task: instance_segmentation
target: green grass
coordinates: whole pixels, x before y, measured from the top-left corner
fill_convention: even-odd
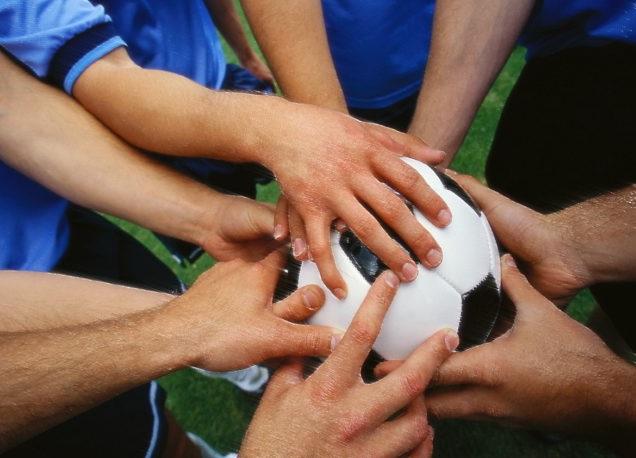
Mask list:
[[[225,381],[207,379],[190,370],[184,370],[162,378],[160,382],[168,393],[168,407],[186,430],[195,432],[219,449],[226,452],[238,449],[242,438],[258,400],[241,392]],[[507,429],[493,424],[459,421],[443,421],[436,425],[435,455],[441,457],[595,457],[612,456],[607,452],[591,444],[570,440],[563,440],[552,445],[531,432]],[[524,63],[522,51],[518,49],[512,56],[481,107],[464,145],[453,163],[453,167],[462,172],[472,174],[483,179],[485,158],[489,150],[502,107]],[[211,266],[214,262],[206,255],[193,265],[185,268],[176,265],[166,250],[152,234],[143,229],[125,222],[119,222],[123,227],[146,245],[188,284],[192,283],[200,273]],[[569,310],[572,316],[582,321],[586,320],[594,304],[590,294],[585,292],[574,301]],[[259,199],[274,201],[279,194],[275,184],[259,189]],[[230,59],[235,60],[233,53],[226,47]]]

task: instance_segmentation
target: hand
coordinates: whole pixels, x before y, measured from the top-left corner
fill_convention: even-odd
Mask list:
[[[255,76],[262,81],[266,82],[272,86],[274,86],[274,77],[271,71],[265,63],[261,59],[258,55],[257,55],[252,51],[246,56],[239,57],[239,60],[242,66],[251,72]]]
[[[475,200],[481,207],[498,239],[520,263],[520,267],[527,275],[530,282],[544,295],[557,304],[564,305],[579,291],[591,283],[590,274],[580,255],[580,251],[572,241],[568,225],[559,220],[559,213],[544,215],[525,207],[486,187],[472,177],[448,171],[450,176],[458,182]]]
[[[292,211],[288,224],[283,217],[277,221],[277,229],[284,234],[289,228],[298,259],[314,258],[325,284],[339,298],[346,296],[346,285],[335,265],[331,251],[330,230],[332,223],[339,218],[404,281],[413,281],[417,275],[416,265],[404,248],[389,236],[378,220],[379,218],[397,233],[428,268],[438,266],[442,258],[441,250],[428,232],[417,221],[404,202],[391,188],[416,205],[432,222],[441,227],[450,223],[451,215],[445,203],[426,183],[418,173],[399,158],[408,156],[424,162],[435,164],[443,159],[444,153],[431,149],[415,138],[381,126],[360,122],[344,114],[311,106],[289,103],[287,111],[291,114],[277,117],[279,136],[271,136],[275,145],[265,150],[276,152],[263,158],[266,166],[273,170]]]
[[[207,223],[203,226],[209,228],[202,235],[202,240],[200,244],[211,256],[220,261],[228,261],[237,258],[250,261],[260,260],[281,245],[273,238],[274,226],[274,210],[271,205],[240,196],[223,195],[213,211],[206,215]]]
[[[326,327],[295,324],[285,320],[302,321],[312,314],[324,303],[324,293],[318,286],[312,285],[299,289],[286,299],[272,305],[272,297],[280,270],[284,261],[284,255],[279,252],[274,252],[259,262],[249,263],[239,260],[217,264],[202,275],[187,292],[167,305],[164,314],[171,323],[178,322],[183,332],[178,340],[189,353],[188,365],[215,371],[236,370],[274,358],[290,356],[326,356],[330,354],[333,339],[341,335],[341,331]]]
[[[302,362],[296,361],[281,367],[271,380],[242,444],[240,455],[245,457],[258,456],[401,456],[409,452],[414,456],[430,456],[432,449],[432,431],[427,423],[426,412],[421,394],[438,367],[458,345],[458,336],[452,331],[440,331],[412,353],[402,367],[381,381],[366,385],[361,378],[361,368],[380,330],[383,319],[396,292],[398,279],[391,271],[382,274],[373,285],[342,340],[328,359],[310,376],[304,381]],[[398,418],[388,419],[404,409]]]
[[[579,434],[592,434],[598,439],[612,437],[615,446],[621,439],[614,434],[627,433],[636,426],[636,409],[635,368],[612,353],[600,338],[587,328],[569,317],[534,289],[517,269],[511,256],[506,254],[502,259],[503,288],[516,306],[517,312],[513,328],[493,341],[451,356],[440,369],[435,379],[435,388],[427,393],[427,406],[431,414],[441,418],[463,418],[492,420],[508,424]],[[379,373],[385,373],[397,365],[392,362],[379,369]]]

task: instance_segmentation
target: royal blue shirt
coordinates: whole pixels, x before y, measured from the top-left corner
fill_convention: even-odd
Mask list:
[[[528,48],[528,59],[552,54],[565,49],[576,47],[600,46],[612,42],[619,42],[636,45],[636,0],[537,0],[534,10],[523,32],[520,43]]]
[[[128,51],[132,59],[139,65],[145,68],[159,69],[179,74],[212,89],[220,89],[224,79],[227,64],[217,30],[203,0],[96,0],[105,7],[107,14],[112,18],[115,29],[128,45]]]
[[[0,5],[0,46],[16,60],[38,77],[49,80],[69,92],[80,73],[96,60],[124,43],[117,35],[103,9],[95,6],[86,0],[1,0]],[[68,245],[69,229],[65,215],[67,201],[44,188],[0,161],[0,268],[7,269],[47,271],[56,265]]]
[[[384,108],[419,91],[423,79],[424,69],[428,56],[434,8],[434,0],[410,0],[380,1],[358,0],[322,0],[323,11],[332,57],[349,107],[368,109]]]

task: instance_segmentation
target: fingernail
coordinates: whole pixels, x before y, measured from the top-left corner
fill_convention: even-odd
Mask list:
[[[273,235],[274,239],[279,240],[280,240],[283,238],[284,234],[284,230],[282,225],[281,224],[277,224],[274,229]]]
[[[340,300],[342,300],[346,298],[346,294],[347,295],[345,290],[341,288],[335,288],[333,292],[336,297]]]
[[[439,265],[441,263],[442,259],[442,253],[439,249],[435,248],[433,248],[427,253],[426,258],[427,262],[432,266],[435,267]]]
[[[448,330],[448,331],[444,338],[445,344],[448,350],[451,352],[455,351],[459,344],[459,338],[457,333],[453,330]]]
[[[307,309],[311,310],[315,310],[319,308],[319,303],[318,299],[314,294],[309,291],[303,291],[302,295],[303,301],[303,303]]]
[[[509,254],[505,254],[507,255],[504,255],[504,263],[510,267],[516,268],[517,267],[516,262],[513,257]]]
[[[399,280],[397,276],[391,271],[389,269],[385,275],[384,279],[387,284],[392,288],[397,288],[399,285]]]
[[[403,265],[402,270],[402,275],[405,281],[409,282],[414,280],[416,279],[418,274],[418,270],[416,266],[413,262],[408,262]]]
[[[440,210],[437,216],[437,221],[444,226],[446,226],[451,223],[452,216],[450,212],[446,209],[441,209],[443,210]]]
[[[457,172],[449,168],[447,168],[443,170],[444,173],[448,175],[455,176],[460,175]]]
[[[335,224],[335,229],[339,232],[345,232],[347,228],[347,225],[341,220],[337,220]]]
[[[293,243],[292,249],[292,253],[295,258],[298,258],[303,255],[306,250],[306,244],[304,240],[299,238],[296,238]]]
[[[446,156],[447,155],[445,151],[439,150],[435,150],[436,154],[441,158],[439,159],[444,159]]]
[[[335,351],[334,350],[338,344],[342,339],[342,334],[335,334],[331,336],[331,341],[330,345],[331,351]]]

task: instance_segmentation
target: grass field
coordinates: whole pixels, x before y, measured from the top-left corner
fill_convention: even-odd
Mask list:
[[[186,430],[195,432],[207,440],[218,449],[224,451],[237,450],[258,400],[241,392],[225,381],[209,380],[188,369],[165,377],[160,382],[168,393],[168,407]],[[495,425],[461,421],[445,421],[436,423],[435,457],[596,457],[613,456],[598,447],[578,441],[564,440],[549,443],[532,432],[506,429]],[[511,58],[481,107],[467,139],[453,165],[458,171],[472,174],[483,179],[484,163],[502,107],[523,65],[523,51],[517,50]],[[183,268],[175,264],[163,247],[150,232],[121,221],[122,226],[145,244],[172,268],[189,285],[200,273],[213,264],[211,259],[204,257],[194,265]],[[588,293],[582,293],[568,309],[572,316],[582,321],[586,319],[594,303]],[[274,184],[259,190],[259,198],[271,201],[277,199],[278,191]],[[230,60],[235,60],[232,52],[226,47]]]

